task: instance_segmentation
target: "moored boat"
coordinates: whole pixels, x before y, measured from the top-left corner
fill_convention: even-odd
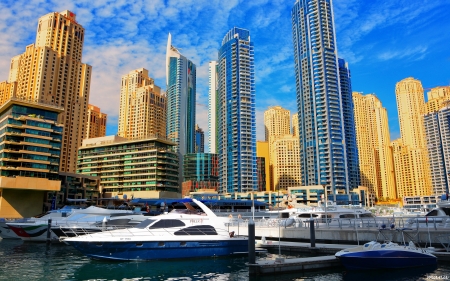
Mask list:
[[[437,264],[437,258],[430,251],[416,247],[411,240],[408,245],[403,246],[390,242],[381,244],[375,241],[371,241],[361,246],[345,249],[338,252],[335,255],[347,269],[352,270],[385,269],[396,269],[423,266],[432,266]]]
[[[149,218],[135,227],[131,228],[108,231],[68,238],[62,240],[66,243],[73,246],[87,256],[92,258],[116,260],[144,260],[203,257],[224,256],[248,251],[248,239],[244,237],[236,237],[227,231],[222,221],[205,205],[195,199],[180,199],[187,209],[174,209],[169,213]],[[191,201],[201,208],[201,212],[191,206]]]

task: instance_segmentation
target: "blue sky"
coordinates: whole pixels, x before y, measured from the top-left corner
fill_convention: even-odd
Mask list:
[[[82,61],[93,66],[90,103],[98,106],[108,114],[107,135],[116,133],[119,108],[120,82],[121,76],[137,68],[146,68],[161,88],[165,89],[165,52],[168,32],[172,33],[172,44],[197,65],[197,124],[207,132],[208,76],[208,61],[215,60],[223,37],[229,29],[235,26],[249,29],[255,48],[255,63],[257,122],[257,140],[264,140],[263,112],[270,106],[279,105],[290,110],[292,114],[296,112],[295,84],[291,27],[291,10],[295,0],[198,0],[192,1],[184,0],[166,1],[152,0],[140,1],[120,0],[102,1],[26,0],[1,0],[0,5],[0,82],[8,78],[10,58],[25,51],[26,46],[34,43],[38,18],[50,12],[69,9],[77,15],[77,20],[86,30]],[[450,1],[446,0],[334,0],[335,25],[337,36],[338,55],[347,61],[351,70],[353,91],[376,94],[387,109],[392,140],[400,137],[395,96],[395,83],[407,77],[412,77],[421,80],[425,89],[440,86],[450,85]]]

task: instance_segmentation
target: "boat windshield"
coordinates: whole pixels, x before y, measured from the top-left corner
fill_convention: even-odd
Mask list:
[[[148,219],[144,221],[143,221],[135,226],[135,228],[138,228],[143,229],[150,225],[151,224],[157,220]]]

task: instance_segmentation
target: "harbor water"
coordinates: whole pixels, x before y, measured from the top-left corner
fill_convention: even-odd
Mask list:
[[[406,280],[450,280],[450,263],[439,263],[437,268],[415,268],[411,269],[369,272],[348,272],[343,268],[339,268],[310,272],[298,272],[265,276],[249,277],[246,263],[248,259],[246,256],[219,258],[213,258],[178,260],[170,260],[135,262],[116,262],[93,260],[86,257],[73,248],[64,244],[52,244],[24,242],[20,240],[5,240],[0,240],[0,280],[12,280],[16,281],[29,280],[88,280],[92,281],[117,280],[185,280],[193,281],[200,280],[212,280],[223,281],[228,280],[243,281],[247,280],[276,281],[323,280],[329,281],[340,280]],[[269,258],[276,255],[269,253],[257,258]],[[291,258],[300,256],[285,256]]]

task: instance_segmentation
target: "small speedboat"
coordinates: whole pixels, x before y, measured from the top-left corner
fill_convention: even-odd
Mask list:
[[[408,245],[403,246],[390,242],[381,244],[375,241],[371,241],[361,246],[345,249],[338,252],[335,255],[348,270],[386,269],[394,269],[423,266],[432,266],[437,264],[437,258],[430,251],[416,247],[411,240]]]

